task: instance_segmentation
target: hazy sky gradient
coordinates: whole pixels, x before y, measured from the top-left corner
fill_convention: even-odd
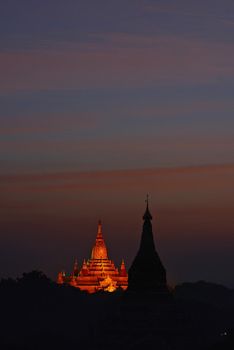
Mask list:
[[[69,269],[75,257],[80,261],[89,254],[96,232],[97,219],[102,218],[105,226],[105,235],[110,250],[117,261],[125,256],[129,266],[137,248],[146,193],[150,193],[157,245],[165,263],[172,283],[185,280],[208,279],[234,286],[233,274],[229,267],[234,265],[234,215],[234,4],[232,0],[122,1],[9,0],[0,2],[0,209],[0,243],[1,275],[11,275],[37,267],[54,276],[59,267]]]

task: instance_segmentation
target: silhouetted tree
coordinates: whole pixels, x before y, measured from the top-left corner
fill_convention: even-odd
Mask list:
[[[23,273],[22,277],[18,278],[17,280],[20,285],[30,286],[37,285],[48,285],[52,283],[53,283],[42,271],[34,270],[32,271],[27,273]]]

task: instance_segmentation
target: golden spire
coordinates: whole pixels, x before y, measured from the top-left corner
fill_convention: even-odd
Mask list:
[[[121,263],[120,270],[120,276],[127,276],[127,271],[125,265],[124,259],[123,258]]]
[[[94,259],[108,259],[107,249],[102,235],[102,225],[100,219],[98,223],[98,229],[95,244],[92,250],[91,258]]]
[[[102,224],[100,219],[98,222],[98,227],[97,238],[102,238]]]
[[[73,274],[74,276],[78,276],[79,271],[78,262],[76,258],[75,260],[73,270]]]

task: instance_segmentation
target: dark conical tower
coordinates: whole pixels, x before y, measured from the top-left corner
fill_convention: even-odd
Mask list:
[[[140,245],[138,252],[129,270],[128,291],[139,292],[154,292],[159,294],[163,294],[168,293],[166,277],[166,271],[163,265],[155,248],[154,242],[151,222],[152,218],[151,214],[149,210],[148,199],[147,195],[146,205],[146,209],[145,213],[143,217],[144,222]]]

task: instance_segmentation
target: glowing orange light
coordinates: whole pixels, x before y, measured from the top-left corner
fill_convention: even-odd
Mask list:
[[[98,226],[98,230],[94,246],[92,250],[91,257],[86,263],[85,259],[80,270],[78,268],[77,260],[75,261],[73,273],[69,276],[65,276],[65,274],[61,273],[58,274],[57,282],[60,284],[65,283],[83,290],[93,293],[102,290],[108,292],[113,292],[119,287],[123,289],[123,290],[127,289],[128,283],[128,276],[123,259],[120,267],[120,271],[115,267],[114,262],[108,259],[108,255],[107,250],[102,234],[102,226],[99,220]]]

